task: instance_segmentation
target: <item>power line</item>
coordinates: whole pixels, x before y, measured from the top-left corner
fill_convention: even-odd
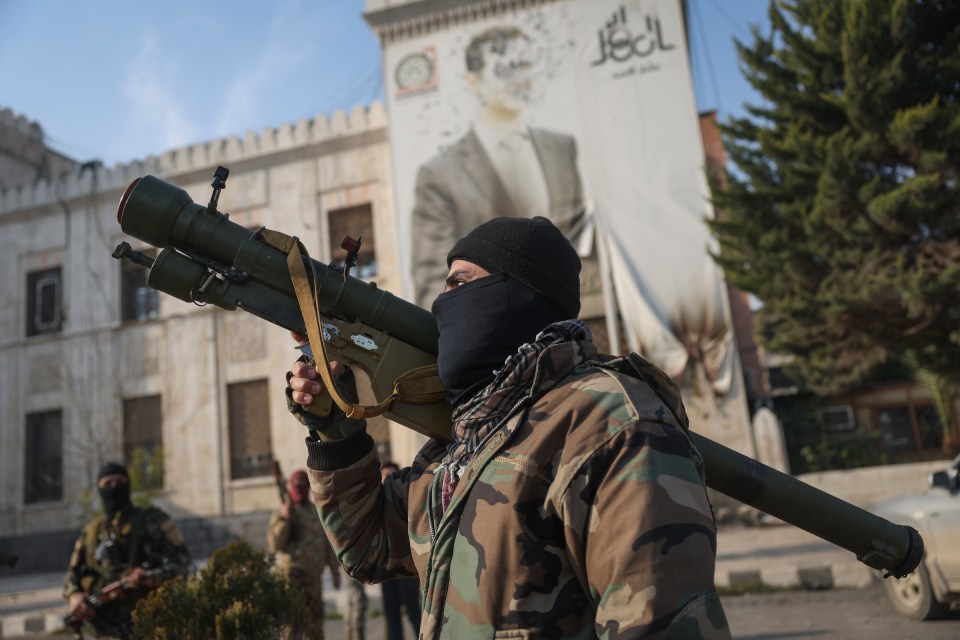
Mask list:
[[[715,95],[716,105],[718,111],[724,111],[718,80],[712,61],[712,56],[710,53],[708,41],[700,8],[699,2],[693,1],[695,17],[694,22],[696,23],[702,45],[709,78]]]
[[[331,110],[331,103],[335,107],[341,107],[347,109],[352,106],[344,100],[344,96],[350,96],[369,87],[370,77],[375,77],[379,83],[379,77],[381,72],[378,50],[376,57],[363,66],[359,72],[352,75],[346,83],[330,91],[322,99],[318,106],[310,109],[308,113],[304,113],[303,117],[312,117],[319,113]]]
[[[381,71],[378,64],[366,74],[361,82],[352,93],[348,94],[344,97],[345,107],[347,108],[351,107],[355,104],[362,104],[369,101],[379,92],[382,85]]]
[[[78,156],[90,158],[105,159],[111,162],[117,162],[117,158],[113,157],[100,151],[61,139],[57,137],[51,136],[44,132],[43,142],[46,147],[76,160]]]
[[[742,24],[727,12],[725,8],[716,0],[709,0],[715,8],[734,28],[741,36],[745,37],[749,36],[749,29]]]

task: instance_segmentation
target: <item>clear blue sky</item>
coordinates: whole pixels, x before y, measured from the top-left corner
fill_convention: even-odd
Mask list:
[[[41,124],[52,147],[80,161],[99,159],[109,165],[146,157],[179,146],[278,125],[383,98],[378,41],[361,16],[364,0],[295,0],[212,2],[205,0],[124,1],[120,0],[0,0],[0,106]],[[748,24],[767,24],[766,11],[770,0],[690,0],[691,54],[698,108],[718,110],[721,118],[742,113],[742,103],[758,100],[740,73],[732,39],[750,40]]]

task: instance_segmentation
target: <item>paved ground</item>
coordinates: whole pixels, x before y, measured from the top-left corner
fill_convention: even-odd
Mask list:
[[[720,586],[759,583],[775,586],[800,585],[815,589],[838,587],[861,587],[869,585],[871,578],[869,569],[854,558],[854,554],[790,525],[778,523],[758,526],[724,525],[719,530],[716,582]],[[63,603],[60,597],[63,574],[8,575],[0,568],[0,638],[41,638],[62,627]],[[328,611],[344,611],[345,595],[331,588],[325,590],[329,598]],[[330,620],[326,623],[328,640],[338,640],[346,637],[342,620]],[[369,620],[367,639],[383,637],[383,618],[374,617]],[[369,587],[370,612],[380,612],[379,587]]]
[[[839,587],[865,587],[873,579],[869,568],[856,559],[855,554],[791,525],[777,524],[754,526],[730,525],[719,529],[716,581],[718,586],[758,583],[773,586],[790,586],[797,585],[812,589]]]
[[[734,640],[957,640],[960,636],[960,611],[953,612],[942,619],[927,621],[916,621],[896,613],[879,582],[863,589],[838,589],[818,591],[795,590],[787,592],[759,593],[721,597]]]

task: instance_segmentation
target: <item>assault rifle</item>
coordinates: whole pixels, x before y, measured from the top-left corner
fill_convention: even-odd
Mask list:
[[[360,241],[345,237],[342,246],[349,253],[343,266],[327,265],[309,258],[298,239],[262,227],[253,231],[231,221],[216,208],[229,171],[220,166],[214,177],[210,202],[205,206],[193,202],[185,191],[152,175],[134,180],[120,199],[117,215],[122,231],[162,250],[155,261],[122,243],[112,254],[150,269],[147,286],[199,305],[212,304],[227,310],[241,309],[310,338],[310,346],[327,389],[326,406],[315,410],[316,400],[307,409],[324,416],[334,401],[349,415],[356,418],[383,413],[387,418],[440,441],[449,441],[451,407],[444,402],[445,390],[436,387],[437,324],[429,312],[348,274],[359,252]],[[890,522],[695,433],[690,435],[704,458],[707,486],[853,552],[861,563],[901,578],[915,570],[923,556],[923,542],[915,529]],[[366,372],[379,403],[374,407],[359,406],[344,399],[331,381],[328,362],[334,358]]]
[[[288,503],[288,493],[285,480],[282,474],[279,461],[274,459],[271,464],[271,471],[277,486],[281,505]]]
[[[131,585],[130,577],[128,576],[105,585],[99,592],[85,596],[85,603],[96,612],[104,606],[121,598],[134,589]],[[129,638],[129,632],[116,623],[109,621],[96,614],[89,622],[96,629],[99,634],[121,638]],[[84,622],[69,612],[63,619],[65,625],[73,629],[75,640],[83,640],[83,628]],[[155,578],[161,580],[167,576],[167,569],[159,568],[145,571],[140,580]]]

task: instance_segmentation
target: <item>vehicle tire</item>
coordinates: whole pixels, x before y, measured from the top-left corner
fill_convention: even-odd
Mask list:
[[[895,610],[902,615],[918,620],[928,620],[943,616],[949,609],[949,605],[940,602],[936,599],[926,567],[921,563],[913,573],[901,579],[887,578],[883,580],[884,588]]]

